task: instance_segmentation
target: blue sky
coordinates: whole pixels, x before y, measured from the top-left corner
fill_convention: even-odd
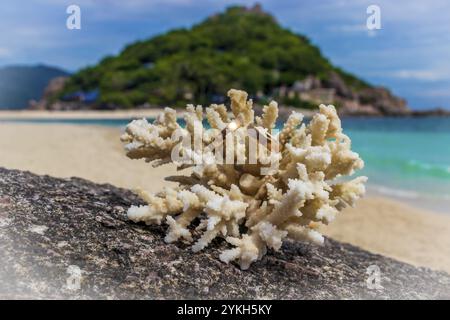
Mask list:
[[[374,0],[370,1],[360,0],[347,1],[343,0],[259,0],[263,8],[273,14],[282,25],[296,32],[307,35],[333,63],[357,75],[374,84],[388,86],[395,93],[407,99],[410,107],[423,109],[441,106],[450,109],[450,0]],[[71,71],[96,62],[106,55],[117,54],[126,44],[139,39],[144,39],[176,27],[188,27],[219,11],[230,5],[239,4],[252,5],[256,1],[200,0],[32,0],[23,1],[10,0],[1,0],[0,8],[0,65],[44,63],[59,66]],[[81,30],[67,30],[66,25],[66,7],[72,3],[81,7]],[[371,4],[377,4],[381,10],[381,30],[368,31],[366,27],[366,8]]]

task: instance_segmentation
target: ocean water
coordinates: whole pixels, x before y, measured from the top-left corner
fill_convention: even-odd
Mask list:
[[[359,153],[365,163],[365,168],[357,175],[365,175],[369,177],[368,188],[370,192],[401,199],[425,207],[438,211],[450,213],[450,118],[430,117],[428,118],[346,118],[342,119],[344,132],[351,137],[353,150]],[[37,120],[16,120],[17,122],[50,123],[62,123],[84,125],[98,125],[118,127],[124,127],[131,119],[41,119]]]
[[[407,200],[421,206],[428,207],[438,211],[450,213],[450,118],[429,117],[431,118],[383,118],[361,119],[343,118],[344,131],[352,138],[352,147],[365,160],[365,167],[361,173],[369,177],[368,189],[380,194]]]

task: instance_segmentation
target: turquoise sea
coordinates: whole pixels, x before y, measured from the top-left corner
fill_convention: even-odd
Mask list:
[[[415,204],[443,212],[450,212],[450,118],[428,117],[430,118],[343,118],[344,131],[352,138],[354,150],[359,153],[365,162],[365,167],[361,173],[369,177],[368,190],[373,193],[402,199]],[[38,120],[20,120],[20,122],[57,123],[63,123],[83,125],[99,125],[119,127],[123,127],[131,120],[127,119],[40,119]]]
[[[423,207],[428,207],[441,212],[450,212],[450,118],[397,118],[343,119],[343,125],[345,132],[352,138],[353,149],[361,155],[365,162],[364,174],[369,177],[369,191],[392,197],[403,199]]]

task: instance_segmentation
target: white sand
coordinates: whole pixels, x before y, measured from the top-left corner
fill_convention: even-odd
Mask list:
[[[158,191],[166,183],[163,178],[176,172],[172,166],[165,166],[155,169],[150,165],[140,160],[130,160],[125,156],[119,139],[120,131],[113,128],[82,126],[0,123],[0,166],[13,169],[28,170],[35,173],[63,177],[77,176],[101,183],[110,183],[117,186],[128,188],[142,187],[152,191]],[[359,201],[357,207],[345,209],[331,225],[323,228],[324,233],[338,240],[354,244],[370,251],[388,256],[417,265],[450,271],[450,215],[432,213],[386,198],[369,196]]]
[[[164,109],[154,108],[151,109],[109,110],[85,110],[63,111],[33,110],[0,110],[0,118],[5,120],[10,119],[120,119],[129,118],[127,119],[136,118],[154,118]],[[182,113],[180,110],[180,116]]]

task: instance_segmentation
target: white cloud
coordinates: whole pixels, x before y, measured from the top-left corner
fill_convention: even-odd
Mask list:
[[[346,24],[342,25],[330,25],[330,26],[326,28],[326,30],[334,33],[350,35],[355,34],[365,34],[369,37],[375,37],[377,34],[378,30],[369,30],[365,24],[352,24],[344,25]]]
[[[419,94],[420,96],[427,97],[433,97],[450,98],[450,85],[448,88],[434,89],[430,89],[421,91]]]
[[[12,54],[11,50],[7,48],[0,47],[0,58],[9,58]]]
[[[12,55],[12,51],[9,49],[4,47],[0,47],[0,58],[4,58],[9,57]]]
[[[405,79],[410,79],[426,81],[436,81],[450,79],[450,75],[442,70],[436,70],[430,69],[428,70],[399,70],[391,72],[388,75],[394,78]]]
[[[334,32],[354,33],[357,32],[365,32],[368,30],[365,24],[348,24],[346,25],[329,25],[331,26],[327,27],[327,30]]]

